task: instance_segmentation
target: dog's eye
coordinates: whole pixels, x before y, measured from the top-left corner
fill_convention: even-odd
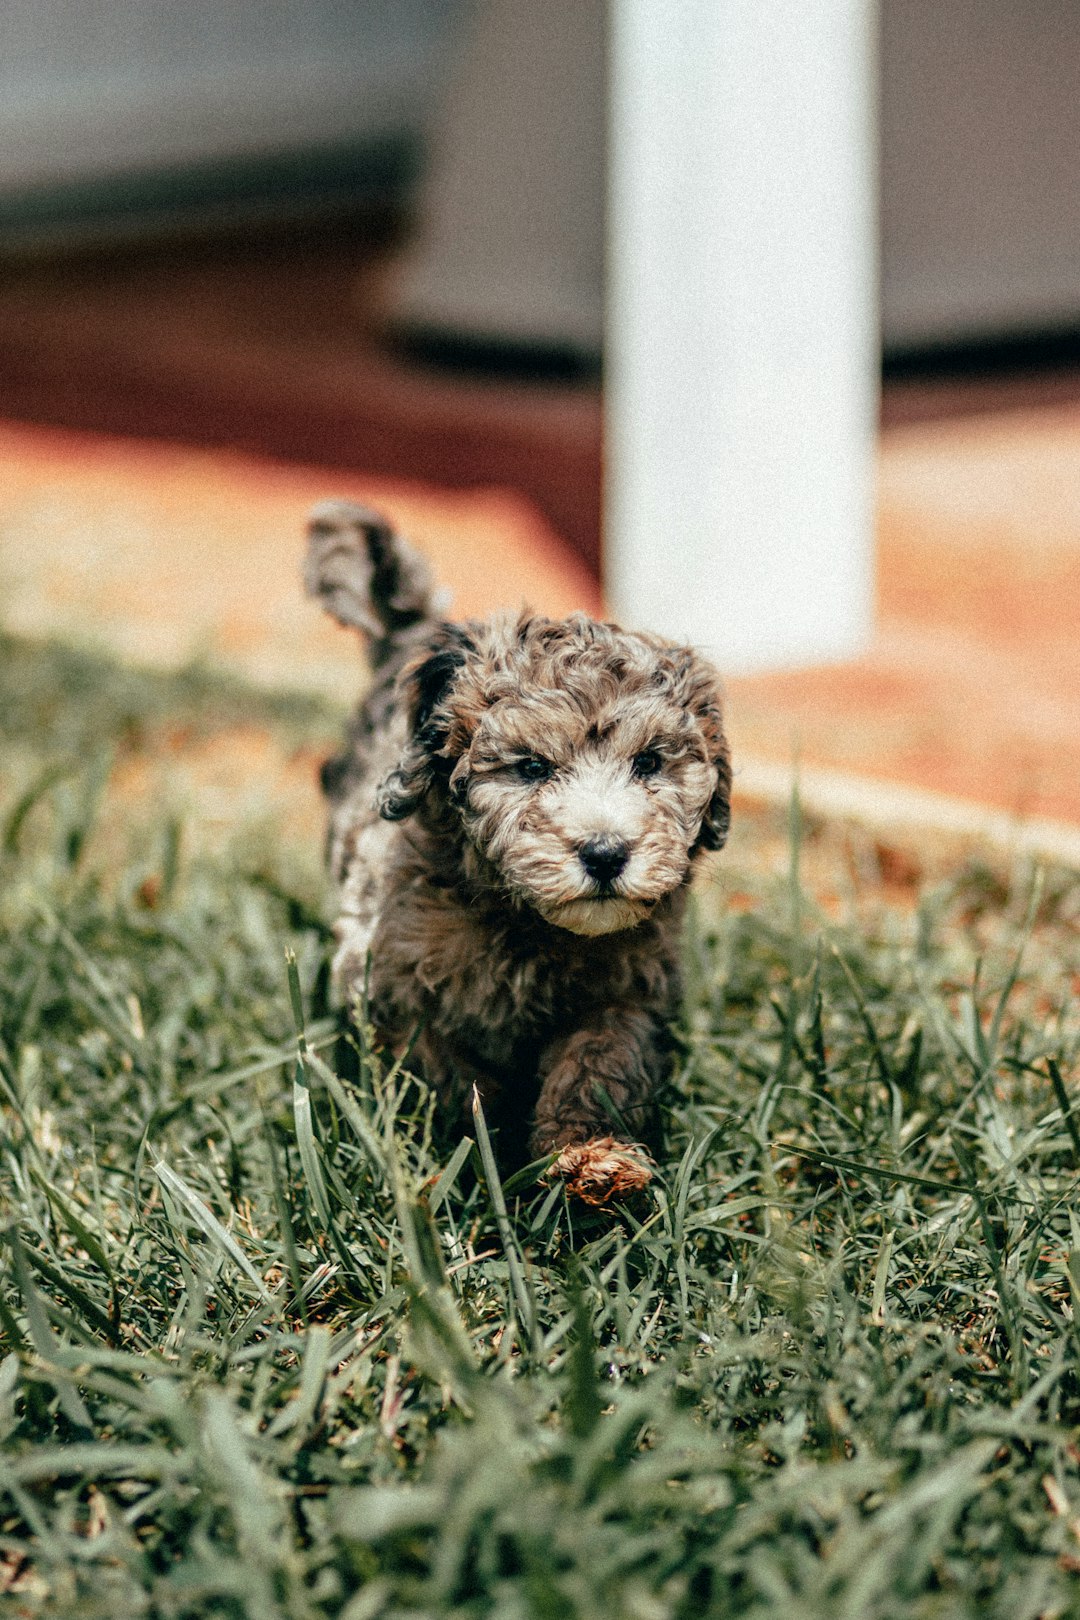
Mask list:
[[[548,779],[553,773],[554,768],[551,762],[537,756],[528,756],[516,762],[515,769],[519,777],[528,782],[540,782]]]
[[[633,759],[632,766],[634,775],[639,778],[647,778],[652,777],[659,773],[662,768],[663,761],[659,753],[650,749],[638,753]]]

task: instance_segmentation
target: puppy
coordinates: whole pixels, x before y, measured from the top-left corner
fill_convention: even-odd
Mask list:
[[[443,1109],[465,1111],[475,1086],[505,1152],[519,1133],[532,1156],[558,1154],[553,1166],[571,1191],[594,1205],[635,1191],[651,1176],[643,1144],[655,1140],[655,1099],[670,1066],[670,1025],[678,1006],[680,928],[690,875],[701,852],[721,848],[729,826],[730,768],[716,671],[692,649],[576,614],[561,622],[528,615],[457,625],[443,619],[427,564],[375,512],[331,501],[311,514],[304,584],[332,615],[366,637],[374,681],[350,728],[345,752],[325,764],[321,780],[330,802],[329,864],[340,895],[334,975],[340,994],[354,1003],[366,984],[370,1016],[387,1047],[398,1052],[414,1039],[410,1061],[435,1089]]]

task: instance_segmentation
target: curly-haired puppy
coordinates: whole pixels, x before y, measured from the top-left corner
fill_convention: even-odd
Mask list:
[[[560,622],[530,615],[455,625],[441,618],[428,567],[376,513],[332,501],[312,513],[304,583],[332,615],[367,637],[375,681],[353,722],[344,754],[324,766],[323,785],[332,804],[329,864],[341,891],[334,979],[347,999],[367,986],[372,1019],[387,1045],[399,1051],[419,1031],[412,1057],[447,1109],[462,1109],[475,1087],[506,1142],[523,1126],[535,1156],[558,1152],[555,1168],[577,1194],[597,1204],[647,1182],[648,1162],[634,1144],[650,1138],[654,1098],[670,1064],[669,1026],[677,1008],[680,927],[689,878],[699,853],[722,846],[728,829],[730,772],[716,672],[692,649],[577,615]]]

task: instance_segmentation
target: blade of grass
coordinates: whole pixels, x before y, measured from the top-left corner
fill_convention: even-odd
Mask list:
[[[428,1205],[432,1215],[436,1215],[444,1200],[452,1191],[457,1181],[458,1177],[474,1146],[473,1138],[465,1136],[458,1144],[446,1165],[440,1173],[431,1191],[428,1201]]]
[[[298,1150],[306,1184],[322,1227],[329,1234],[334,1226],[313,1127],[310,1092],[305,1080],[302,1062],[298,1060],[295,1066],[293,1084],[293,1115]]]
[[[472,1096],[472,1113],[483,1169],[508,1267],[512,1292],[520,1312],[530,1346],[534,1349],[538,1348],[538,1335],[535,1302],[527,1284],[515,1236],[509,1220],[503,1191],[478,1090],[474,1085]]]
[[[63,1223],[94,1262],[104,1272],[110,1283],[114,1282],[114,1274],[108,1258],[102,1245],[54,1185],[48,1182],[40,1170],[32,1165],[28,1168],[30,1176],[42,1191],[52,1209],[59,1210]]]
[[[260,1107],[262,1115],[262,1133],[270,1170],[273,1201],[280,1229],[287,1270],[292,1290],[292,1303],[299,1311],[304,1325],[308,1322],[306,1299],[291,1216],[285,1194],[272,1127],[265,1108],[260,1097]]]
[[[1073,1106],[1069,1101],[1060,1068],[1053,1057],[1048,1057],[1046,1061],[1049,1075],[1056,1099],[1073,1148],[1073,1163],[1075,1168],[1080,1168],[1080,1130],[1074,1117]]]
[[[63,1363],[64,1351],[49,1322],[44,1302],[33,1282],[22,1241],[16,1229],[11,1226],[5,1234],[11,1251],[16,1278],[23,1300],[30,1337],[39,1356],[46,1362]],[[93,1433],[94,1427],[90,1414],[78,1391],[65,1382],[58,1382],[56,1387],[59,1403],[69,1421],[77,1428]]]
[[[884,1321],[884,1304],[894,1240],[894,1232],[888,1231],[883,1238],[874,1272],[870,1304],[870,1318],[879,1327]]]
[[[832,950],[850,988],[863,1026],[866,1031],[873,1055],[883,1081],[890,1086],[896,1084],[896,1078],[883,1046],[875,1024],[870,1015],[862,990],[854,973],[841,951],[834,945]]]
[[[184,1208],[195,1225],[220,1249],[231,1259],[252,1283],[266,1303],[272,1303],[272,1297],[262,1278],[240,1246],[209,1208],[177,1173],[160,1159],[153,1168],[159,1180]]]
[[[779,1151],[818,1163],[876,1179],[899,1182],[957,1194],[974,1196],[974,1188],[962,1182],[948,1182],[873,1165],[828,1153],[795,1147],[786,1143],[776,1142],[775,1147]]]

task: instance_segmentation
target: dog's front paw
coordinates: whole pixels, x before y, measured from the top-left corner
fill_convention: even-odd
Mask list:
[[[651,1181],[653,1172],[643,1149],[608,1136],[568,1146],[561,1151],[551,1167],[550,1174],[562,1180],[568,1192],[590,1206],[598,1207],[614,1202],[631,1200],[644,1191]]]

